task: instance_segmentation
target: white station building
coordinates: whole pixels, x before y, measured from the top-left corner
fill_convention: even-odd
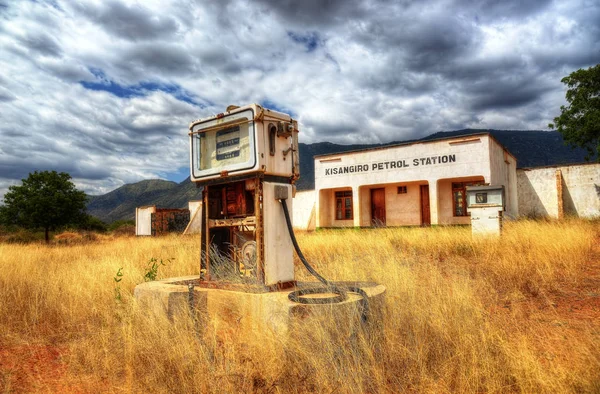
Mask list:
[[[518,213],[516,158],[489,134],[483,133],[468,136],[403,144],[315,157],[315,197],[316,227],[365,227],[382,225],[393,226],[453,224],[468,224],[470,220],[466,207],[466,187],[472,185],[504,185],[506,216],[516,217]]]
[[[416,226],[471,224],[466,205],[466,186],[490,185],[504,187],[504,218],[509,219],[520,217],[554,217],[576,216],[591,218],[600,217],[600,163],[593,163],[518,169],[516,158],[488,132],[471,135],[424,141],[319,156],[315,156],[315,190],[299,191],[294,198],[294,228],[301,229],[339,227]]]

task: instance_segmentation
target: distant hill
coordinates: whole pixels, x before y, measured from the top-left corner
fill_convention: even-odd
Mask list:
[[[188,179],[180,183],[162,180],[145,180],[132,184],[128,184],[120,187],[106,194],[98,196],[88,196],[89,200],[87,205],[88,213],[108,223],[118,220],[129,220],[135,218],[135,208],[140,206],[151,205],[155,205],[162,208],[187,208],[188,201],[201,199],[201,195],[195,184]]]
[[[309,190],[314,188],[314,156],[410,142],[430,140],[486,132],[490,133],[516,157],[519,168],[578,163],[585,162],[585,151],[581,149],[573,149],[565,145],[561,135],[555,131],[537,131],[465,129],[446,132],[438,132],[419,140],[393,142],[386,144],[371,144],[341,145],[325,142],[310,144],[299,143],[301,176],[297,184],[298,190]],[[161,180],[146,180],[133,184],[127,184],[102,196],[91,196],[87,206],[89,213],[108,223],[118,220],[135,219],[135,207],[147,205],[155,205],[162,208],[187,208],[188,201],[201,199],[200,190],[188,179],[180,183]]]

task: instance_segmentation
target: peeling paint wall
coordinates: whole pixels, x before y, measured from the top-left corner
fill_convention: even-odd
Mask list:
[[[198,234],[201,232],[202,216],[202,201],[189,201],[188,206],[190,213],[190,221],[184,231],[184,234]]]
[[[559,218],[561,205],[565,216],[576,216],[588,218],[600,217],[600,163],[524,169],[517,171],[519,215],[530,217],[547,217]],[[557,186],[557,179],[561,179],[561,184]],[[560,171],[560,177],[557,178],[557,171]]]

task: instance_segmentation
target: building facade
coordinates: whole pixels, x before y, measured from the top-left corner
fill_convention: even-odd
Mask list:
[[[502,185],[505,189],[506,207],[505,216],[518,217],[516,158],[488,133],[481,133],[467,136],[403,144],[315,157],[315,227],[355,227],[454,224],[469,224],[470,220],[466,208],[466,187],[472,185]]]

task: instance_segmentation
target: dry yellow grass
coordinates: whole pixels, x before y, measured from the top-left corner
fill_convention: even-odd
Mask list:
[[[323,275],[332,280],[372,280],[387,286],[383,336],[375,345],[364,338],[346,338],[335,333],[336,321],[327,329],[320,327],[294,333],[289,342],[260,338],[246,331],[225,341],[208,327],[199,338],[191,321],[185,319],[173,322],[139,309],[132,297],[133,287],[142,281],[150,257],[170,262],[159,268],[159,278],[198,273],[199,241],[197,237],[117,238],[98,236],[96,240],[64,245],[0,245],[0,392],[38,391],[115,392],[443,392],[600,392],[600,329],[598,223],[575,220],[559,222],[520,221],[506,224],[502,239],[472,239],[469,229],[452,227],[322,231],[297,235],[306,256]],[[12,354],[35,359],[18,365],[10,362]],[[118,285],[113,279],[120,267],[124,275]],[[120,286],[121,302],[115,299],[115,286]],[[299,267],[298,277],[309,279]],[[27,367],[39,359],[38,367]]]

